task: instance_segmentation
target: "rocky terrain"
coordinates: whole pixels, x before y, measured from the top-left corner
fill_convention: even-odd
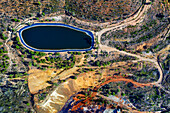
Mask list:
[[[166,46],[169,42],[169,40],[166,36],[169,30],[169,20],[168,18],[169,14],[168,4],[163,4],[163,2],[158,1],[154,0],[156,1],[152,2],[151,8],[146,12],[143,22],[140,23],[136,25],[130,25],[122,29],[112,30],[109,31],[104,33],[102,36],[101,41],[102,44],[117,48],[117,49],[122,50],[124,50],[130,52],[137,52],[141,54],[143,53],[147,53],[151,52],[151,54],[160,50]]]
[[[114,1],[110,0],[92,0],[87,2],[86,0],[29,0],[1,0],[0,3],[0,86],[0,113],[12,112],[21,113],[53,113],[98,112],[118,111],[125,112],[168,112],[170,106],[169,99],[170,91],[169,86],[170,58],[169,54],[170,50],[169,42],[170,36],[170,4],[168,0],[130,0],[124,1],[118,0]],[[94,48],[90,51],[78,52],[72,52],[48,53],[32,51],[23,46],[18,35],[18,30],[22,27],[42,22],[49,23],[62,23],[67,24],[87,30],[91,30],[95,38]]]
[[[116,1],[108,0],[92,0],[88,2],[85,0],[77,0],[79,1],[73,0],[66,0],[65,8],[68,15],[72,15],[79,18],[88,20],[93,21],[97,21],[101,22],[112,21],[120,20],[126,18],[130,15],[131,15],[136,12],[141,5],[142,4],[142,0],[114,0]]]

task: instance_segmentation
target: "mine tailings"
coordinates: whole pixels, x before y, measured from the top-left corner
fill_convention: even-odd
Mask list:
[[[92,90],[96,91],[102,86],[111,82],[116,82],[123,81],[127,83],[130,82],[136,86],[137,87],[151,86],[152,88],[152,84],[149,83],[145,84],[136,82],[130,79],[125,78],[121,76],[108,77],[99,75],[96,75],[95,72],[91,71],[89,72],[80,74],[78,78],[76,79],[68,79],[66,82],[62,83],[53,91],[52,92],[44,101],[40,103],[36,103],[36,109],[37,113],[55,113],[60,111],[64,106],[68,99],[70,99],[71,96],[77,93],[83,89],[86,88],[90,88],[88,87],[94,86],[94,89]],[[73,106],[71,110],[74,111],[84,105],[84,103],[89,102],[92,98],[96,96],[97,92],[92,92],[90,97],[88,97],[83,101]],[[104,80],[102,79],[106,78],[104,83],[98,81],[100,80]]]

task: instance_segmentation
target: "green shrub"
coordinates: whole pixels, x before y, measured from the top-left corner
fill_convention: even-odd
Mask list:
[[[13,78],[13,74],[10,74],[9,77],[12,78]]]
[[[16,18],[12,19],[16,22],[17,22],[17,19]]]
[[[19,37],[16,37],[16,40],[19,41]]]
[[[45,13],[43,11],[42,15],[45,16]]]
[[[73,79],[77,79],[77,75],[76,77],[75,75]]]
[[[0,42],[0,46],[1,45],[4,43]]]
[[[20,48],[17,44],[16,47],[18,50]]]
[[[31,104],[29,103],[25,104],[28,106]]]
[[[42,2],[38,1],[38,4],[41,5],[41,3]]]
[[[8,39],[8,37],[3,37],[4,40]]]

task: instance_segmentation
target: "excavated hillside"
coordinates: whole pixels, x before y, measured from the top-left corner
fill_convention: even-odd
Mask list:
[[[87,88],[91,86],[95,86],[99,83],[98,79],[99,80],[103,79],[103,76],[93,74],[96,72],[89,72],[87,73],[83,73],[76,79],[70,79],[65,82],[60,84],[42,103],[37,103],[36,108],[37,112],[40,113],[55,113],[62,109],[62,108],[70,97],[78,92],[83,88]]]

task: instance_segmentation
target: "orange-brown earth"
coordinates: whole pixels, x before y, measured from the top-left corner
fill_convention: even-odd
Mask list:
[[[57,76],[55,75],[63,70],[58,70],[54,69],[46,70],[46,71],[35,69],[33,69],[29,71],[28,70],[28,74],[30,74],[28,78],[28,86],[31,93],[34,94],[38,93],[39,91],[47,87],[47,86],[51,86],[52,85],[46,82],[49,81],[50,81],[52,77]]]
[[[134,84],[137,87],[151,86],[154,85],[150,83],[146,84],[138,83],[130,79],[125,78],[121,76],[115,76],[109,77],[106,75],[108,74],[103,72],[100,76],[100,73],[99,75],[95,74],[97,72],[92,71],[88,71],[90,72],[80,74],[77,79],[69,79],[65,82],[60,84],[59,85],[52,93],[47,96],[45,100],[41,103],[35,103],[37,107],[36,108],[37,112],[40,113],[55,113],[62,109],[62,108],[70,97],[75,94],[84,89],[91,87],[91,86],[95,88],[93,89],[96,91],[102,86],[111,82],[115,82],[124,81],[127,83],[130,82]],[[97,92],[92,92],[90,97],[88,97],[83,101],[74,106],[72,110],[74,111],[75,110],[85,103],[88,104],[90,104],[92,98],[96,96]],[[99,80],[104,80],[105,78],[105,80],[103,83]],[[83,95],[79,95],[77,96],[82,96],[84,99],[84,96]],[[79,99],[75,98],[73,98],[77,100]]]
[[[118,82],[123,81],[127,83],[131,82],[131,83],[135,85],[135,87],[142,87],[147,86],[151,86],[154,84],[150,83],[144,84],[136,82],[130,79],[124,78],[121,76],[115,76],[113,77],[107,77],[105,82],[98,85],[92,90],[95,91],[96,91],[96,92],[92,92],[90,96],[84,100],[74,106],[73,105],[72,111],[74,111],[78,109],[79,108],[81,107],[79,106],[85,106],[86,104],[86,106],[91,103],[92,98],[94,98],[96,96],[97,92],[97,91],[100,87],[111,82]],[[80,100],[76,98],[79,96],[84,97],[86,96],[78,94],[74,99],[74,100],[78,101]]]

